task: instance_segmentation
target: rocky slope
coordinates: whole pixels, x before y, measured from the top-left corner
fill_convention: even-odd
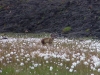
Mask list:
[[[60,34],[64,34],[65,36],[76,36],[80,37],[85,36],[95,36],[99,38],[100,38],[100,0],[0,0],[0,32],[25,32],[27,30],[29,32],[35,33],[40,32],[56,32]],[[68,31],[69,32],[64,33],[63,30],[65,27],[69,27],[72,29]]]

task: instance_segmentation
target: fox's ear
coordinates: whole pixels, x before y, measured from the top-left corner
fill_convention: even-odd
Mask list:
[[[58,37],[57,36],[57,34],[53,33],[51,33],[50,36],[54,38]]]

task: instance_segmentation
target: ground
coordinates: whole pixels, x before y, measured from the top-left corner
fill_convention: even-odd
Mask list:
[[[78,36],[76,37],[81,37],[85,36],[86,37],[91,36],[100,38],[100,0],[0,0],[0,32],[27,32],[25,31],[32,33],[49,32],[56,32],[60,34],[62,34],[67,37],[69,36],[72,37]],[[63,33],[63,29],[66,27],[71,27],[71,30]]]

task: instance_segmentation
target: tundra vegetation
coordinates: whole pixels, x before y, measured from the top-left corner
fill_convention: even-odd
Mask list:
[[[48,34],[42,36],[35,34],[37,35],[29,34],[13,34],[12,36],[8,35],[7,36],[8,39],[1,39],[0,42],[0,75],[99,75],[100,73],[100,41],[95,39],[91,39],[81,38],[83,40],[77,39],[59,38],[54,39],[53,44],[54,45],[47,45],[43,46],[41,43],[41,39],[48,36]]]
[[[68,25],[67,27],[63,28],[62,32],[63,30],[63,33],[67,33],[73,29],[69,26]]]

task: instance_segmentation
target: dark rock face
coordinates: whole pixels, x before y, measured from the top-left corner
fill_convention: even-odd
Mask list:
[[[73,29],[71,31],[63,35],[70,36],[80,36],[78,37],[87,36],[95,36],[100,38],[100,0],[0,0],[0,32],[25,32],[25,30],[28,30],[28,32],[34,32],[32,33],[41,32],[58,32],[59,34],[62,33],[62,29],[65,27],[69,26]]]

